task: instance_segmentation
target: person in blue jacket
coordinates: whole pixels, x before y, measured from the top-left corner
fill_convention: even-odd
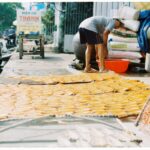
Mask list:
[[[149,39],[150,35],[148,34],[150,30],[150,10],[142,10],[144,11],[140,11],[139,17],[140,25],[138,32],[138,41],[141,51],[145,53],[150,53],[150,43]]]

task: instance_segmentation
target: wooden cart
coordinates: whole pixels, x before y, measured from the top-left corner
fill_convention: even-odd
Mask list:
[[[19,35],[19,58],[22,59],[23,57],[23,55],[37,55],[39,54],[44,60],[44,35],[40,34],[39,35],[25,34],[21,34],[23,35]],[[25,51],[23,47],[24,47],[23,44],[25,39],[27,40],[34,41],[38,41],[39,45],[39,49],[34,50],[36,51],[33,50],[29,52]]]

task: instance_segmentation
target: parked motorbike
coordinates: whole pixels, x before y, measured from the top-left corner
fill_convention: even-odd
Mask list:
[[[9,30],[5,30],[3,35],[3,39],[7,41],[6,43],[6,47],[7,49],[11,48],[16,47],[16,34],[14,29],[7,29]]]
[[[1,50],[3,46],[3,44],[4,43],[0,42],[0,74],[2,70],[1,68],[2,58],[2,51]]]

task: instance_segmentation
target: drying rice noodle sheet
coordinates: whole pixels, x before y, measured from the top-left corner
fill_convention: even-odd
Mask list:
[[[80,75],[76,76],[77,75],[67,75],[64,79],[64,76],[59,77],[61,76],[56,77],[59,78],[57,79],[59,83],[65,84],[66,83],[67,84],[68,83],[72,84],[70,83],[81,83],[88,82],[92,82],[92,80],[85,74],[81,75],[80,77]]]
[[[64,84],[71,83],[69,84],[73,83],[92,82],[94,81],[90,78],[89,77],[88,75],[84,74],[81,75],[83,76],[77,75],[79,76],[73,75],[67,75],[64,77],[63,75],[59,75],[53,76],[51,75],[43,77],[35,76],[27,76],[17,77],[20,79],[20,83],[23,84],[29,84],[27,83],[32,84],[53,84],[51,85],[60,83]]]
[[[134,80],[129,80],[121,78],[120,76],[114,73],[103,73],[101,74],[97,73],[92,74],[84,74],[65,76],[67,75],[62,76],[46,76],[41,78],[40,79],[45,82],[49,77],[53,80],[54,78],[57,81],[63,81],[67,82],[73,79],[73,81],[84,81],[87,79],[94,80],[94,82],[83,84],[67,84],[45,85],[0,85],[0,114],[2,114],[0,117],[1,119],[10,118],[25,118],[27,117],[32,118],[42,116],[54,115],[59,116],[64,116],[67,114],[78,116],[109,116],[126,117],[130,115],[138,115],[146,100],[149,95],[150,91],[150,87],[141,82]],[[30,77],[26,77],[27,80]],[[35,81],[37,79],[34,77]],[[39,82],[39,78],[37,77]]]
[[[56,83],[61,84],[65,84],[69,83],[67,84],[76,83],[86,83],[86,82],[88,83],[101,80],[103,79],[102,78],[109,78],[113,77],[109,74],[106,74],[102,76],[101,77],[102,77],[101,79],[100,77],[100,75],[96,73],[92,73],[91,75],[83,73],[79,75],[56,75],[54,76],[52,75],[40,77],[41,76],[28,76],[14,77],[16,78],[21,81],[19,82],[23,84],[26,84],[24,83],[28,84],[28,83],[32,85],[32,82],[36,84],[38,84],[38,83],[42,85],[42,83],[55,85]],[[113,73],[112,74],[115,76]]]

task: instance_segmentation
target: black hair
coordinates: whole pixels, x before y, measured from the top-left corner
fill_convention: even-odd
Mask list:
[[[124,25],[122,21],[121,20],[121,19],[115,18],[115,20],[120,22],[121,25]],[[124,19],[122,19],[122,20],[123,20]]]

